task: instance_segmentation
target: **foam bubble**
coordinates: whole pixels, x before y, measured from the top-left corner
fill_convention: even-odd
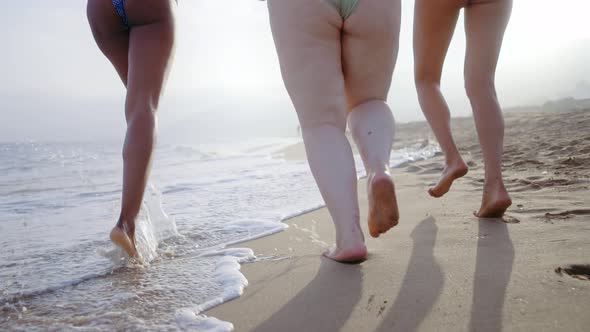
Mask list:
[[[253,261],[256,257],[252,249],[246,248],[228,248],[205,253],[200,256],[221,256],[217,262],[213,278],[223,289],[220,295],[192,308],[185,308],[178,311],[176,319],[177,324],[183,329],[189,330],[208,331],[233,331],[233,324],[218,319],[213,317],[209,317],[201,314],[203,312],[221,304],[236,298],[242,295],[244,288],[248,285],[248,281],[240,271],[242,263]]]
[[[216,318],[197,314],[189,309],[182,309],[177,313],[176,318],[176,322],[179,328],[186,331],[218,332],[226,332],[233,331],[234,327],[232,323],[228,322],[222,321]]]
[[[223,287],[223,291],[219,296],[209,300],[193,308],[197,314],[210,309],[218,305],[236,298],[242,295],[244,288],[248,285],[248,281],[240,271],[242,263],[254,260],[256,256],[251,248],[228,248],[214,251],[203,254],[203,256],[222,256],[216,263],[214,275],[214,280]]]

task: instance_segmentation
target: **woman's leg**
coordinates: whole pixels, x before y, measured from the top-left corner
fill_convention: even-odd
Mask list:
[[[129,32],[123,24],[120,17],[115,10],[111,0],[88,0],[87,7],[87,15],[93,36],[99,48],[107,58],[111,62],[125,86],[127,85],[128,60],[129,40]]]
[[[132,27],[128,33],[127,73],[125,74],[120,54],[123,48],[115,48],[111,45],[112,41],[120,33],[106,34],[96,42],[115,66],[127,88],[125,111],[127,130],[123,151],[124,168],[123,173],[123,188],[121,212],[117,224],[111,232],[111,239],[131,256],[137,256],[134,237],[135,219],[139,212],[149,171],[156,133],[156,113],[159,101],[170,67],[174,44],[174,2],[165,0],[126,0],[127,14]],[[94,5],[102,0],[91,0],[89,4],[89,16],[93,16],[91,12]],[[101,3],[112,3],[108,0]]]
[[[439,181],[434,187],[429,189],[430,196],[439,197],[448,192],[454,180],[465,175],[469,169],[461,157],[456,146],[451,132],[450,113],[445,100],[440,90],[441,75],[445,57],[451,40],[460,10],[463,5],[462,1],[434,0],[415,0],[414,40],[415,81],[421,108],[435,135],[445,155],[446,166]]]
[[[362,232],[360,227],[357,194],[357,179],[352,151],[345,135],[346,121],[346,102],[341,60],[341,31],[342,19],[327,1],[309,0],[268,0],[271,26],[280,62],[284,81],[298,114],[310,168],[333,220],[336,231],[336,246],[324,254],[329,258],[343,262],[363,260],[366,256],[366,249]]]
[[[465,26],[467,41],[467,46],[465,66],[465,86],[473,109],[475,122],[483,154],[485,165],[485,178],[484,189],[481,207],[477,215],[481,217],[501,217],[506,210],[511,204],[511,200],[504,186],[501,169],[502,165],[504,126],[502,114],[497,98],[495,88],[495,72],[505,30],[509,20],[512,6],[512,0],[500,0],[480,2],[474,0],[472,4],[465,9]]]
[[[392,113],[386,101],[398,52],[401,6],[400,1],[378,0],[367,2],[361,1],[356,10],[344,23],[342,41],[343,48],[342,53],[344,76],[350,113],[348,119],[349,126],[353,137],[361,155],[367,174],[367,192],[369,200],[369,212],[368,223],[371,236],[377,237],[398,223],[399,216],[394,185],[389,173],[389,163],[394,133],[394,121]]]

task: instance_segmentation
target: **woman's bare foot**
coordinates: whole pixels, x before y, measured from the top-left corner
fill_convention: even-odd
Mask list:
[[[126,233],[122,227],[116,226],[111,230],[110,237],[111,241],[122,249],[127,253],[129,257],[133,258],[138,257],[138,254],[135,245],[134,240]]]
[[[359,224],[349,225],[350,228],[337,229],[337,234],[336,245],[323,253],[324,256],[333,260],[344,263],[352,263],[364,261],[367,256],[367,249],[365,245],[365,239]]]
[[[390,175],[385,173],[369,176],[367,180],[368,182],[369,212],[368,223],[370,235],[373,237],[379,237],[379,235],[386,232],[393,227],[398,224],[399,215],[395,191],[395,187]]]
[[[447,193],[450,189],[453,182],[455,180],[466,175],[468,171],[468,167],[462,159],[457,160],[459,161],[447,164],[437,184],[433,187],[428,190],[428,193],[433,197],[437,198],[442,196]]]
[[[360,243],[344,248],[334,247],[327,250],[323,255],[328,258],[343,263],[355,263],[365,261],[367,256],[367,251],[366,247],[364,243]]]
[[[504,213],[512,203],[511,199],[502,182],[498,183],[495,183],[491,185],[484,185],[484,189],[482,201],[480,209],[475,215],[482,218],[498,218],[502,217]]]

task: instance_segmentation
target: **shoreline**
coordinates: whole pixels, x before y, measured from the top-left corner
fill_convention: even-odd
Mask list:
[[[250,248],[242,246],[242,244],[251,242],[263,239],[282,232],[289,229],[289,223],[290,221],[325,208],[325,204],[322,204],[289,214],[281,218],[277,223],[277,227],[270,230],[241,239],[221,244],[219,246],[201,254],[200,256],[218,255],[227,251],[236,250],[250,250]],[[282,149],[273,153],[273,157],[293,161],[300,160],[299,157],[305,154],[302,143],[298,143],[286,146]],[[233,295],[229,298],[214,298],[196,306],[191,311],[198,315],[231,301],[242,295]],[[432,156],[424,157],[424,155],[429,153],[431,149],[425,149],[420,157],[415,160],[406,160],[390,167],[393,168],[400,168],[417,161],[422,161],[427,160],[439,154],[439,152],[433,152]],[[234,257],[240,265],[261,262],[253,253],[248,259],[241,259],[241,257]],[[289,151],[293,151],[294,155],[285,155],[284,151]],[[360,182],[366,179],[366,175],[362,175],[358,180]],[[270,259],[266,257],[261,260],[274,260],[270,255]],[[278,260],[287,259],[289,257],[279,257]],[[242,292],[245,287],[242,284]],[[238,274],[240,269],[235,270]],[[322,243],[328,248],[327,244]]]
[[[426,187],[436,181],[442,167],[440,156],[392,169],[400,205],[400,225],[378,239],[368,238],[369,259],[360,265],[337,264],[320,256],[324,246],[333,242],[332,224],[325,207],[282,221],[290,226],[286,231],[252,241],[242,242],[242,246],[252,248],[257,255],[284,258],[280,260],[254,262],[242,266],[242,272],[251,283],[241,297],[207,311],[206,315],[233,322],[237,331],[277,331],[304,330],[308,331],[409,330],[456,330],[458,321],[466,329],[551,330],[559,327],[581,332],[590,322],[582,313],[590,311],[590,282],[554,272],[571,264],[589,264],[582,252],[590,252],[587,237],[590,233],[590,201],[580,196],[588,191],[590,156],[590,134],[584,135],[584,128],[590,128],[590,110],[561,113],[506,113],[505,172],[506,183],[514,202],[507,215],[520,223],[511,224],[475,218],[469,212],[477,209],[481,192],[482,164],[470,118],[452,120],[461,152],[470,166],[470,174],[458,181],[443,199],[433,199],[427,196]],[[430,140],[426,122],[398,125],[396,136],[403,136],[393,146]],[[362,227],[366,235],[366,196],[362,179],[359,186]]]

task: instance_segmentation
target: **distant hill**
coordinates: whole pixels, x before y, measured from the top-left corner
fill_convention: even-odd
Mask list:
[[[553,101],[549,101],[542,105],[542,110],[554,112],[559,111],[582,110],[586,109],[590,110],[590,98],[584,99],[576,99],[572,97],[568,97],[570,98],[565,98]]]
[[[573,91],[572,90],[570,94],[573,98],[580,99],[590,99],[590,82],[584,80],[577,82],[576,86]]]
[[[541,106],[533,105],[530,105],[526,106],[516,106],[504,108],[503,109],[504,112],[534,112],[539,111],[541,110]]]
[[[555,112],[565,111],[580,110],[590,110],[590,98],[581,99],[577,99],[573,97],[566,97],[568,98],[563,98],[546,102],[542,105],[532,105],[520,106],[508,107],[503,109],[504,112],[536,112],[540,111]]]

